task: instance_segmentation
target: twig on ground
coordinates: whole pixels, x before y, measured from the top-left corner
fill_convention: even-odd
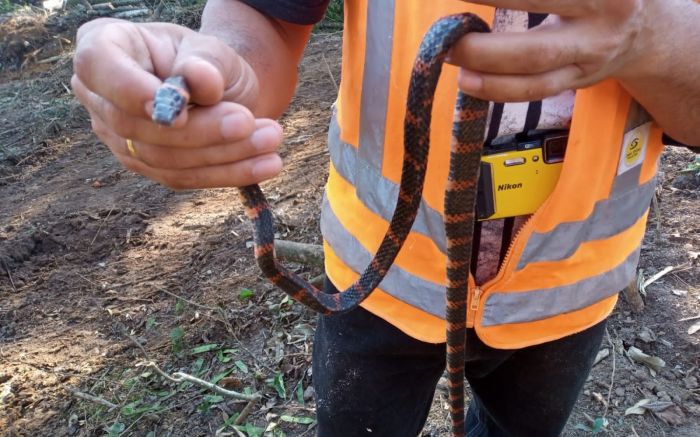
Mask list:
[[[662,270],[658,272],[648,279],[642,284],[642,289],[644,289],[667,274],[668,273],[674,270],[684,267],[685,266],[668,266]]]
[[[114,206],[112,206],[109,211],[107,215],[101,222],[93,238],[90,243],[89,247],[91,247],[95,241],[100,232],[102,227],[107,220],[108,220],[112,213],[114,209]]]
[[[254,405],[254,404],[253,400],[247,404],[246,405],[235,420],[233,425],[241,425],[250,414]]]
[[[339,88],[335,78],[332,72],[328,61],[326,57],[324,52],[321,53],[321,54],[328,73],[332,81],[336,91],[337,92]]]
[[[658,241],[661,237],[662,233],[661,232],[661,211],[658,200],[658,197],[656,193],[652,197],[652,210],[654,211],[655,227],[655,236]]]
[[[633,432],[634,436],[639,437],[640,437],[638,433],[636,431],[633,425],[629,425],[631,426],[631,431]]]
[[[17,293],[17,290],[11,274],[11,272],[8,266],[4,260],[0,260],[7,274],[12,288],[15,293]]]
[[[102,398],[91,395],[77,390],[70,387],[64,387],[64,389],[76,397],[96,403],[100,404],[107,407],[111,410],[117,408],[119,406]]]
[[[144,364],[148,367],[152,368],[162,376],[172,382],[177,383],[188,381],[213,391],[219,394],[244,400],[251,402],[255,402],[261,398],[261,395],[257,394],[249,395],[231,390],[225,389],[215,384],[198,378],[183,372],[176,372],[170,375],[159,368],[155,362],[151,361]]]
[[[700,319],[700,315],[698,315],[696,316],[689,317],[683,318],[678,320],[678,322],[688,321],[693,320]]]
[[[140,278],[127,282],[118,284],[114,284],[110,285],[110,288],[114,289],[132,285],[137,284],[143,284],[147,282],[151,282],[163,276],[172,274],[174,272],[168,271],[161,271],[157,273],[144,278]]]
[[[612,351],[612,367],[610,384],[608,393],[607,397],[607,401],[605,404],[605,409],[602,417],[605,418],[607,414],[610,403],[612,391],[613,391],[614,382],[616,367],[616,361],[615,357],[616,353],[615,347],[610,336],[608,329],[606,328],[605,332],[606,338],[611,347]]]
[[[196,307],[216,312],[220,311],[219,310],[219,308],[211,307],[201,304],[198,303],[183,297],[179,295],[169,291],[161,287],[155,287],[157,290],[172,296],[176,298],[184,301]]]

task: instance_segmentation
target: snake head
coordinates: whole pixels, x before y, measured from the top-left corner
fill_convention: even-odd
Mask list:
[[[189,99],[189,92],[185,80],[183,76],[173,76],[166,79],[163,84],[157,90],[154,97],[152,120],[160,125],[170,126],[186,106]]]

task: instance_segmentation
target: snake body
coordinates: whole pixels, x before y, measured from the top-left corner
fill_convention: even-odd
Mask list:
[[[488,25],[474,14],[459,14],[442,18],[433,25],[423,39],[413,70],[409,88],[404,127],[404,157],[397,205],[387,231],[375,256],[356,282],[346,290],[335,294],[324,293],[282,265],[275,257],[273,216],[266,198],[258,185],[240,186],[239,191],[248,217],[253,222],[255,258],[264,275],[279,288],[301,303],[322,314],[333,314],[345,312],[357,307],[380,283],[393,263],[411,229],[421,202],[428,157],[432,106],[436,87],[448,51],[461,37],[470,32],[489,32]],[[464,436],[464,363],[468,282],[474,224],[474,212],[477,184],[488,103],[465,95],[460,92],[457,100],[453,125],[449,176],[445,193],[444,216],[447,245],[447,282],[446,299],[447,349],[446,357],[449,383],[449,400],[453,436]],[[164,109],[153,112],[156,123],[170,125],[187,101],[173,95],[181,87],[180,96],[189,96],[184,81],[168,80],[155,96],[154,105]]]

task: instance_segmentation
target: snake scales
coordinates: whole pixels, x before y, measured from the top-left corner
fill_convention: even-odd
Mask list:
[[[239,189],[247,214],[254,224],[255,259],[265,276],[294,299],[322,314],[342,313],[357,307],[380,283],[393,263],[412,227],[421,201],[427,165],[432,107],[435,90],[447,53],[454,43],[469,32],[488,32],[488,26],[474,14],[459,14],[440,19],[429,30],[423,40],[413,69],[408,95],[404,127],[404,160],[397,204],[388,229],[375,256],[357,281],[346,290],[336,294],[324,293],[281,265],[275,257],[273,217],[266,199],[258,185],[249,185]],[[447,335],[447,369],[449,376],[449,397],[453,436],[464,436],[464,364],[467,294],[473,232],[476,191],[488,103],[465,95],[460,92],[457,100],[453,125],[449,175],[445,193],[444,216],[447,245],[447,278],[446,309]],[[169,126],[186,105],[189,96],[184,78],[177,76],[168,79],[155,95],[153,121]]]

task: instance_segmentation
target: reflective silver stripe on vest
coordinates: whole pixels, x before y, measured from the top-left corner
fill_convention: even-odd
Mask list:
[[[502,291],[490,295],[484,305],[484,311],[482,322],[483,327],[512,323],[521,323],[539,320],[582,309],[613,295],[628,285],[635,276],[640,252],[639,247],[619,265],[604,273],[569,285],[527,292],[514,292]]]
[[[360,157],[366,162],[380,169],[383,161],[383,146],[385,135],[393,42],[394,24],[394,0],[384,0],[382,1],[369,1],[367,8],[367,22],[364,69],[362,87],[360,119],[359,148]]]
[[[356,148],[348,144],[343,143],[340,138],[340,131],[335,112],[331,118],[328,139],[331,160],[337,172],[347,181],[356,188],[359,200],[374,213],[386,220],[390,221],[394,211],[399,191],[399,185],[381,176],[381,170],[368,163],[358,156],[358,152]],[[441,214],[422,201],[412,230],[431,238],[441,252],[446,253],[446,240],[443,220]]]
[[[440,318],[445,319],[445,288],[441,285],[417,277],[393,264],[381,284],[380,288],[399,300]],[[324,197],[322,208],[321,230],[326,242],[341,259],[344,263],[358,274],[362,272],[370,262],[373,255],[362,246],[359,241],[346,230],[338,220],[330,206],[328,200]]]
[[[620,180],[615,180],[615,186],[633,184],[637,187],[612,197],[597,202],[591,214],[586,219],[581,221],[561,223],[551,231],[543,233],[533,232],[529,239],[515,270],[521,270],[528,264],[534,262],[563,260],[572,256],[581,245],[586,242],[610,238],[618,234],[636,223],[646,212],[656,187],[656,180],[654,179],[640,186],[638,185],[640,166],[638,170],[633,169],[619,176]]]

